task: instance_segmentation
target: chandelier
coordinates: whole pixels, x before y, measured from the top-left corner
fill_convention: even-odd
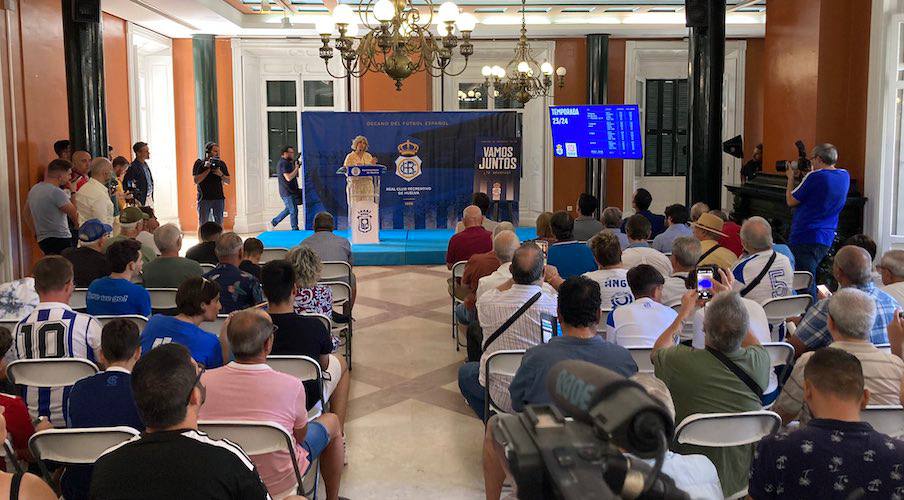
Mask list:
[[[401,90],[403,80],[414,73],[425,71],[433,77],[460,75],[467,66],[468,59],[473,53],[473,46],[469,39],[476,25],[476,18],[468,13],[460,13],[458,7],[451,1],[443,3],[439,9],[436,19],[438,35],[430,31],[434,20],[434,9],[431,0],[426,0],[425,8],[429,14],[424,16],[413,4],[413,0],[363,0],[359,5],[359,17],[367,32],[358,39],[358,27],[353,10],[348,4],[337,4],[331,17],[318,22],[316,28],[322,42],[319,54],[324,61],[329,74],[335,78],[350,76],[359,77],[368,72],[384,73],[395,81],[396,91]],[[460,45],[459,52],[464,58],[464,65],[457,73],[450,72],[453,50]],[[334,55],[334,48],[338,50],[344,74],[333,74],[328,64]],[[331,48],[330,43],[335,28],[339,33]],[[461,39],[454,34],[457,27]],[[372,12],[372,21],[367,12]]]
[[[504,68],[499,66],[484,66],[481,72],[485,79],[486,86],[494,88],[494,94],[510,100],[516,100],[524,105],[533,98],[551,96],[553,85],[553,73],[555,73],[555,83],[557,87],[562,88],[565,82],[566,69],[560,66],[554,71],[552,66],[547,60],[541,64],[537,62],[533,55],[527,36],[526,21],[526,0],[522,0],[522,18],[520,36],[515,49],[514,57]]]

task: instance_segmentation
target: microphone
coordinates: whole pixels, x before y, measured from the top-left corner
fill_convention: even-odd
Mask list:
[[[674,423],[668,412],[662,404],[648,395],[641,385],[605,368],[583,361],[569,360],[557,363],[550,369],[546,381],[547,389],[555,405],[565,414],[590,425],[608,435],[617,445],[642,458],[655,458],[661,450],[660,432],[669,442],[674,433]]]

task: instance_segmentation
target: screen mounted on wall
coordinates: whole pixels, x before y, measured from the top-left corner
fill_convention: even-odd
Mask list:
[[[624,159],[641,159],[643,155],[638,105],[578,105],[576,106],[549,106],[554,155],[558,157]]]

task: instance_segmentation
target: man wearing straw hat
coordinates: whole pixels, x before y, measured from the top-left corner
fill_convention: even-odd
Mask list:
[[[732,251],[718,244],[718,240],[726,235],[722,231],[724,222],[722,219],[710,213],[704,213],[697,220],[691,223],[693,234],[701,243],[701,255],[697,265],[716,265],[728,272],[732,267],[738,257]]]

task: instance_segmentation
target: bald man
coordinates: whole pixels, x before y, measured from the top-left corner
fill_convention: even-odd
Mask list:
[[[113,169],[111,161],[104,157],[98,157],[89,162],[89,178],[73,197],[78,211],[80,221],[86,221],[92,219],[97,219],[112,227],[115,221],[114,209],[107,184],[112,175]]]
[[[859,247],[849,245],[841,248],[834,257],[832,273],[841,288],[856,288],[870,295],[876,303],[876,317],[869,334],[869,340],[874,344],[888,343],[887,327],[894,317],[895,309],[901,306],[888,294],[874,286],[871,275],[872,264],[870,256],[865,250]],[[827,325],[829,299],[821,296],[821,300],[808,310],[799,325],[794,335],[789,338],[789,342],[794,346],[796,356],[827,346],[833,341]]]
[[[452,236],[449,242],[446,255],[447,268],[451,269],[456,262],[468,260],[474,254],[490,252],[492,248],[492,234],[482,227],[483,215],[480,208],[475,205],[470,205],[463,210],[463,220],[464,230]]]
[[[88,176],[90,168],[91,156],[87,151],[79,150],[72,154],[72,160],[73,167],[71,175],[71,181],[73,189],[73,193],[81,189],[87,182],[89,178]]]

